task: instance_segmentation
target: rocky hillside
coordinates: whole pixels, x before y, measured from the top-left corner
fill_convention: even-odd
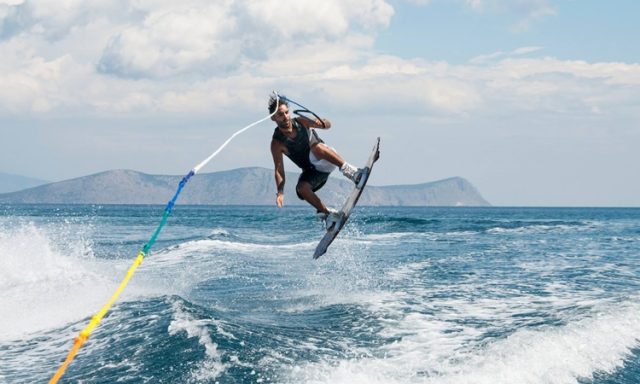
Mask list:
[[[182,176],[151,175],[129,170],[113,170],[100,173],[39,186],[15,192],[0,194],[0,203],[50,203],[73,204],[165,204],[173,195]],[[199,174],[192,178],[184,189],[178,201],[179,204],[247,205],[270,205],[275,203],[275,186],[272,169],[252,167],[212,173]],[[490,205],[471,184],[460,176],[449,179],[414,185],[375,186],[368,185],[360,200],[360,205],[423,206],[485,206]],[[339,206],[353,187],[347,179],[331,177],[324,188],[319,193],[328,206]],[[285,205],[304,204],[295,195],[294,188],[298,173],[287,173],[287,181],[285,191]]]

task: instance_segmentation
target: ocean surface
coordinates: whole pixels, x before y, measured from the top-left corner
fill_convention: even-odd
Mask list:
[[[73,361],[61,382],[68,383],[612,383],[640,383],[640,209],[546,208],[423,208],[357,207],[348,225],[326,255],[314,262],[310,257],[323,232],[310,207],[177,206],[159,238],[122,295]],[[106,302],[161,219],[164,206],[120,206],[0,205],[0,383],[47,383],[68,352],[76,335]]]

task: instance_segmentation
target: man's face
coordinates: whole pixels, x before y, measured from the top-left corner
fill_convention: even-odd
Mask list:
[[[288,130],[291,126],[290,114],[287,105],[280,104],[276,113],[272,116],[272,120],[276,122],[279,128]]]

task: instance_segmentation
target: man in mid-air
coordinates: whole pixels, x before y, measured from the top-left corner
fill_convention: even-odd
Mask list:
[[[283,156],[284,154],[302,170],[296,186],[296,192],[299,198],[306,201],[316,208],[318,217],[326,222],[327,227],[339,219],[339,212],[326,207],[315,192],[324,186],[330,174],[335,168],[339,168],[343,175],[357,184],[362,176],[363,171],[346,162],[334,149],[327,146],[318,136],[315,129],[329,129],[331,125],[330,121],[326,119],[319,120],[302,117],[291,118],[288,102],[284,99],[272,96],[269,101],[269,112],[273,114],[271,118],[277,125],[272,136],[271,149],[275,170],[275,180],[277,189],[276,204],[280,209],[284,203],[284,196],[285,174]]]

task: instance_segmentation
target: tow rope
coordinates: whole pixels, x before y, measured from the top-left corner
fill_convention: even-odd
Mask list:
[[[239,134],[256,125],[270,118],[277,112],[281,97],[275,90],[273,93],[276,99],[276,107],[273,113],[237,131],[222,144],[217,150],[191,170],[181,180],[173,197],[166,206],[160,223],[151,237],[138,254],[118,287],[109,300],[91,319],[87,325],[74,340],[74,343],[65,360],[51,379],[49,383],[54,384],[62,377],[69,364],[71,363],[79,350],[87,340],[122,292],[138,267],[140,265],[154,243],[165,224],[178,197],[189,179],[193,176],[227,146],[227,144]]]

